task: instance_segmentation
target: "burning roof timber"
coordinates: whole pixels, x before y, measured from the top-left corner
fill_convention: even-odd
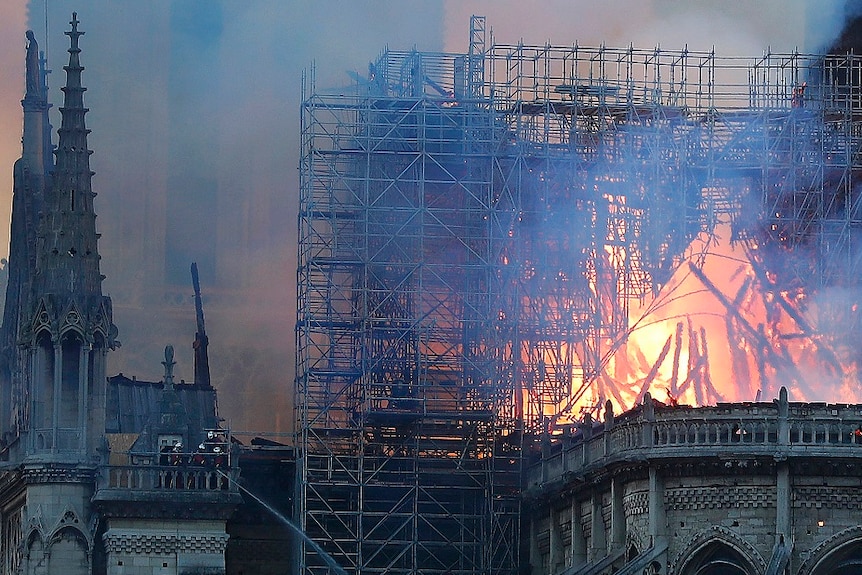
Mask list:
[[[710,52],[571,46],[485,45],[474,38],[468,55],[386,51],[357,82],[355,95],[314,93],[305,104],[315,151],[339,155],[370,153],[376,181],[393,181],[372,206],[393,223],[380,226],[379,266],[365,269],[378,278],[367,285],[374,293],[412,294],[419,264],[433,267],[436,255],[466,249],[464,257],[445,262],[470,265],[469,218],[483,209],[498,229],[486,228],[484,264],[498,270],[493,315],[508,326],[495,333],[518,334],[497,348],[513,350],[503,361],[515,366],[516,407],[529,421],[550,425],[597,410],[608,398],[622,408],[638,403],[647,391],[700,404],[752,398],[787,382],[798,397],[857,399],[857,359],[850,344],[858,333],[860,196],[858,191],[862,86],[851,72],[862,65],[862,57],[852,55],[768,54],[752,59],[724,58]],[[345,227],[374,213],[355,210],[364,200],[348,195],[331,212],[307,212],[306,222],[325,221],[363,246],[376,241],[363,227]],[[433,228],[422,224],[410,237],[423,238],[425,247],[396,238],[416,208],[443,211]],[[454,186],[474,192],[477,185],[488,186],[488,201],[474,211],[453,195],[435,195]],[[394,313],[421,332],[423,305],[406,304],[398,312],[375,308],[378,315]],[[434,299],[441,303],[483,286],[454,287],[450,282]],[[423,171],[410,171],[396,160],[424,153]],[[338,115],[336,104],[362,112],[350,117]],[[349,173],[332,172],[348,190]],[[456,306],[446,307],[445,314],[458,315]],[[323,176],[308,174],[308,186]],[[425,197],[411,195],[421,186]]]

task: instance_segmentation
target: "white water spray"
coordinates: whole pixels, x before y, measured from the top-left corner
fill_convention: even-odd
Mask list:
[[[338,564],[331,555],[321,548],[319,544],[313,540],[298,526],[266,502],[239,483],[220,470],[215,470],[230,482],[236,485],[241,491],[245,493],[268,510],[313,548],[316,553],[320,556],[333,571],[339,575],[348,575],[345,569]]]

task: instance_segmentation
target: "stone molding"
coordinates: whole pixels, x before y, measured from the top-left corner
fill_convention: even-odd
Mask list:
[[[96,473],[94,468],[82,468],[75,466],[61,466],[45,465],[43,466],[27,466],[24,470],[24,479],[27,484],[70,483],[84,483],[95,482]]]
[[[665,489],[665,502],[667,510],[691,510],[725,508],[774,508],[776,504],[776,493],[774,489],[765,489],[761,486],[741,487],[737,486],[696,487]]]
[[[624,510],[627,517],[643,514],[647,514],[649,509],[649,495],[648,490],[626,494],[623,499]]]
[[[171,554],[175,553],[196,554],[224,554],[229,536],[225,533],[205,535],[166,533],[113,533],[109,530],[103,537],[106,552],[110,554],[122,554],[126,555],[145,554]]]
[[[857,487],[805,486],[798,486],[793,488],[793,508],[843,508],[858,509],[862,508],[862,494]]]

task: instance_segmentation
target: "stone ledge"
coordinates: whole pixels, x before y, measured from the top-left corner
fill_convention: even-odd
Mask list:
[[[112,533],[110,528],[103,537],[106,552],[110,554],[173,554],[177,553],[194,554],[224,554],[229,536],[225,533],[206,535],[193,535],[142,533]]]

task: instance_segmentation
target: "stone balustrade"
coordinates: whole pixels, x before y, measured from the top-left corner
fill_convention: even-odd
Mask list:
[[[834,405],[822,403],[789,403],[786,390],[782,389],[779,399],[769,403],[725,403],[712,407],[666,406],[654,401],[647,393],[643,404],[616,418],[608,402],[603,423],[586,422],[575,431],[545,442],[540,459],[527,468],[527,488],[538,488],[546,484],[580,476],[618,461],[644,461],[657,458],[696,458],[712,456],[744,457],[770,455],[778,459],[801,456],[840,457],[862,458],[862,405]]]
[[[176,466],[146,465],[112,465],[104,467],[99,477],[98,490],[164,491],[169,490],[212,491],[238,491],[236,481],[239,469],[202,467],[189,464]]]

